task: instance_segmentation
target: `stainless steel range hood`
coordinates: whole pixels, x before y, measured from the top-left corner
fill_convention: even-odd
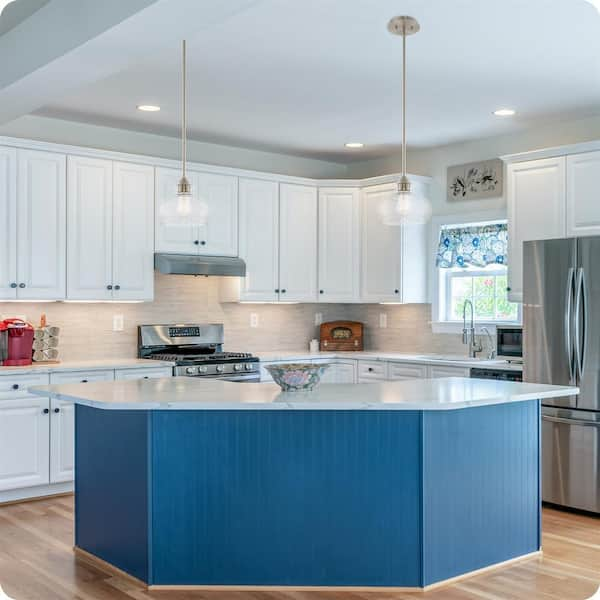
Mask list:
[[[157,253],[155,256],[155,269],[164,274],[171,274],[205,276],[225,276],[244,277],[246,273],[246,264],[242,259],[235,257],[222,257],[189,255],[167,254]]]

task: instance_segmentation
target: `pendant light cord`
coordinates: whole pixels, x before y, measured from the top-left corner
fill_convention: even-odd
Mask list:
[[[402,33],[403,43],[403,65],[402,88],[402,165],[402,175],[406,177],[407,171],[406,146],[406,36],[406,24],[404,24]]]
[[[186,54],[186,41],[185,38],[182,42],[182,175],[185,179],[186,175],[187,144],[187,97]]]

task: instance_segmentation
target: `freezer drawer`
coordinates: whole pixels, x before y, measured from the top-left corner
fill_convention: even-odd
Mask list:
[[[542,417],[542,497],[544,501],[568,507],[600,513],[600,472],[599,468],[600,446],[600,415],[592,413],[579,413],[575,411],[554,411],[546,409]]]

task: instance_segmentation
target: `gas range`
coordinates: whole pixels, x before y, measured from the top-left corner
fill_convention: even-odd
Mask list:
[[[142,358],[174,362],[174,376],[218,378],[228,381],[260,381],[259,359],[248,353],[224,352],[222,348],[223,344],[223,324],[173,324],[171,325],[142,325],[138,327],[138,356]]]

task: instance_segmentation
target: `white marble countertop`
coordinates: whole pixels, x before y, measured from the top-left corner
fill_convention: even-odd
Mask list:
[[[578,394],[578,388],[464,378],[425,379],[364,384],[322,384],[312,392],[282,392],[276,384],[257,384],[224,382],[212,379],[176,377],[159,379],[38,386],[30,388],[31,393],[102,409],[147,410],[180,409],[207,410],[273,409],[279,410],[310,409],[343,410],[444,410],[500,404]]]
[[[89,371],[121,369],[156,368],[173,366],[174,363],[165,361],[142,359],[105,359],[74,361],[62,361],[56,364],[34,364],[26,366],[7,366],[9,367],[0,366],[0,376],[5,375],[21,375],[58,372],[67,371]]]
[[[484,368],[506,370],[521,372],[524,367],[520,364],[509,363],[505,360],[488,360],[480,358],[472,359],[465,356],[455,355],[425,354],[414,354],[378,351],[336,352],[315,352],[298,350],[293,351],[257,352],[253,353],[263,362],[274,362],[298,360],[311,360],[328,359],[367,360],[419,364],[462,367],[469,368]]]

